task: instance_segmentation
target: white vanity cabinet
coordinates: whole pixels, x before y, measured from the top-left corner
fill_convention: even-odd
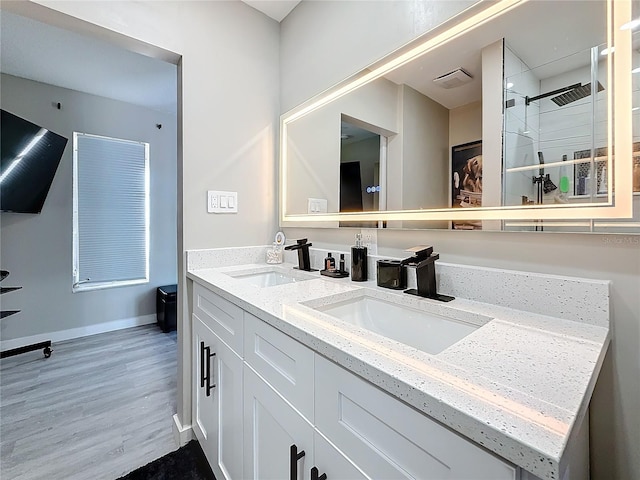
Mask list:
[[[242,403],[243,381],[243,361],[239,354],[221,338],[226,337],[233,344],[233,338],[240,340],[240,352],[242,345],[242,310],[233,304],[194,284],[194,312],[192,316],[193,340],[193,383],[194,393],[192,397],[193,427],[196,436],[218,480],[244,479],[242,454],[243,444],[243,418]]]
[[[289,480],[438,479],[513,480],[517,478],[516,468],[467,440],[361,378],[328,360],[277,329],[247,312],[226,316],[224,331],[240,351],[235,351],[216,334],[222,320],[209,318],[216,308],[225,307],[226,300],[194,287],[194,389],[194,429],[217,478],[230,480],[259,479]],[[211,349],[211,379],[206,374],[208,351],[200,351],[202,342]],[[217,384],[211,391],[212,398],[206,396],[207,380]],[[201,320],[202,306],[206,304],[209,312]]]

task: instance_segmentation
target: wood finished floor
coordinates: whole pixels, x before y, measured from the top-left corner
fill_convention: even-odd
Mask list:
[[[52,344],[53,354],[46,360],[41,350],[3,359],[0,364],[0,479],[5,480],[113,480],[176,449],[172,434],[172,416],[176,410],[177,345],[175,332],[165,334],[154,324]]]

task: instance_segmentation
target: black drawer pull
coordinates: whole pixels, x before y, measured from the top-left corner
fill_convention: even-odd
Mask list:
[[[325,472],[321,475],[319,475],[319,471],[318,471],[317,467],[312,467],[311,470],[311,480],[327,480],[327,476]]]
[[[205,378],[206,378],[204,373],[205,365],[205,346],[203,341],[201,341],[200,344],[200,369],[201,379],[200,386],[202,389],[205,385]]]
[[[200,368],[201,378],[200,387],[203,388],[206,386],[206,396],[210,396],[210,391],[217,385],[213,384],[210,384],[211,376],[211,357],[213,357],[217,354],[211,352],[209,346],[205,346],[204,342],[202,340],[200,343],[200,357],[201,363]]]
[[[216,387],[215,383],[210,383],[211,379],[211,369],[212,357],[215,357],[216,353],[211,353],[209,346],[205,347],[207,352],[206,357],[206,396],[210,396],[212,389]]]
[[[293,443],[290,448],[290,480],[297,480],[297,472],[298,460],[305,456],[305,451],[301,450],[299,453],[297,450],[297,446]]]

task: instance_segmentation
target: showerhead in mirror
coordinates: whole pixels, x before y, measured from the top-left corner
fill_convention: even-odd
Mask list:
[[[568,104],[587,97],[591,95],[591,83],[587,83],[573,88],[564,93],[551,98],[554,103],[559,106],[564,106]],[[602,91],[605,89],[599,81],[598,84],[598,92]]]

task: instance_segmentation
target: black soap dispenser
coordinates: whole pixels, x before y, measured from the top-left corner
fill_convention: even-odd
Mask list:
[[[351,249],[351,277],[352,281],[367,281],[367,248],[362,245],[362,234],[356,234],[356,244]]]

